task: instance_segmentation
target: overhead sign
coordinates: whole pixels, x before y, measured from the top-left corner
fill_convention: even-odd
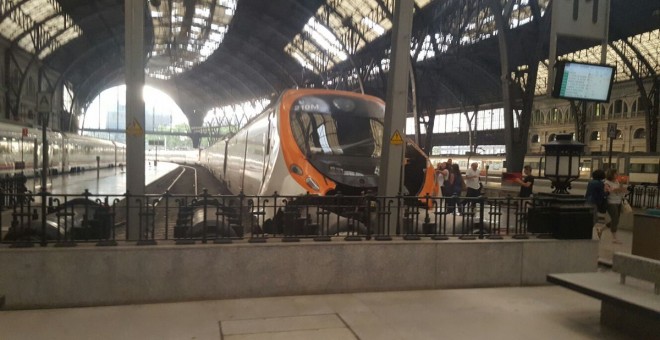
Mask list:
[[[164,146],[164,140],[149,140],[148,143],[148,145],[153,146]]]
[[[390,143],[393,145],[402,145],[403,143],[403,139],[401,135],[398,130],[395,130],[395,131],[390,140]]]
[[[51,99],[52,95],[48,92],[38,92],[37,97],[37,111],[43,113],[47,113],[51,112],[52,108],[52,104]]]
[[[136,137],[144,135],[144,131],[142,127],[135,117],[131,123],[130,123],[126,129],[126,134],[129,136],[136,136]]]

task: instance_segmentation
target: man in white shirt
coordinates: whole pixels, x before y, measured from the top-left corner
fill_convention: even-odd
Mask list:
[[[478,162],[473,162],[470,167],[466,171],[465,176],[465,180],[467,191],[466,197],[479,197],[480,195],[479,173],[478,168]],[[475,200],[466,201],[467,204],[469,202],[471,206],[475,205]]]

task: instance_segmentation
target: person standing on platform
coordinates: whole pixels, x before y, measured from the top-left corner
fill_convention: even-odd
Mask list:
[[[458,164],[452,164],[452,165],[449,171],[449,180],[447,184],[445,184],[447,187],[446,191],[451,197],[448,202],[449,206],[447,210],[449,213],[460,214],[457,209],[459,205],[461,192],[464,184],[464,180],[461,174],[460,169]]]
[[[525,165],[523,168],[523,175],[522,179],[518,178],[515,179],[515,182],[521,186],[520,188],[519,197],[525,198],[529,198],[533,193],[534,177],[532,174],[532,169],[530,165]]]
[[[438,196],[444,196],[446,195],[445,190],[445,183],[448,179],[449,175],[449,171],[446,168],[446,163],[442,162],[444,163],[438,163],[436,169],[436,184],[438,187]]]
[[[586,203],[592,207],[593,217],[593,223],[596,227],[597,235],[600,240],[602,233],[602,226],[596,225],[599,221],[599,214],[604,214],[607,210],[607,199],[605,189],[605,185],[603,181],[605,178],[605,171],[598,169],[592,173],[592,179],[588,182],[585,195]]]
[[[443,199],[439,197],[447,196],[445,187],[445,183],[447,182],[449,177],[449,173],[446,167],[446,163],[438,163],[435,172],[435,184],[437,187],[437,192],[436,197],[438,197],[435,201],[435,209],[440,209],[443,205]]]
[[[621,210],[622,199],[627,189],[620,184],[617,178],[618,173],[616,169],[607,169],[605,180],[605,192],[608,193],[607,198],[608,205],[607,208],[607,212],[610,217],[610,221],[605,226],[610,229],[613,239],[613,243],[619,244],[622,242],[617,239],[616,234],[618,227]]]
[[[467,189],[466,198],[475,198],[480,196],[480,187],[479,178],[478,163],[474,161],[466,171],[465,178],[465,182]],[[473,200],[468,200],[463,203],[473,207],[477,203]]]

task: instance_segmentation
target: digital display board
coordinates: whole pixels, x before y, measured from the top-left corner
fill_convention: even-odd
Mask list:
[[[591,64],[561,61],[556,64],[556,69],[555,80],[552,93],[552,97],[559,98],[598,102],[608,102],[610,96],[615,72],[615,68],[609,65]]]

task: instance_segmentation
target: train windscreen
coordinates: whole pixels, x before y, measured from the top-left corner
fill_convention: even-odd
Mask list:
[[[332,95],[312,95],[299,98],[291,105],[290,120],[294,139],[309,161],[320,171],[338,183],[357,188],[372,188],[377,186],[377,175],[382,146],[384,106],[378,102],[355,97]]]

